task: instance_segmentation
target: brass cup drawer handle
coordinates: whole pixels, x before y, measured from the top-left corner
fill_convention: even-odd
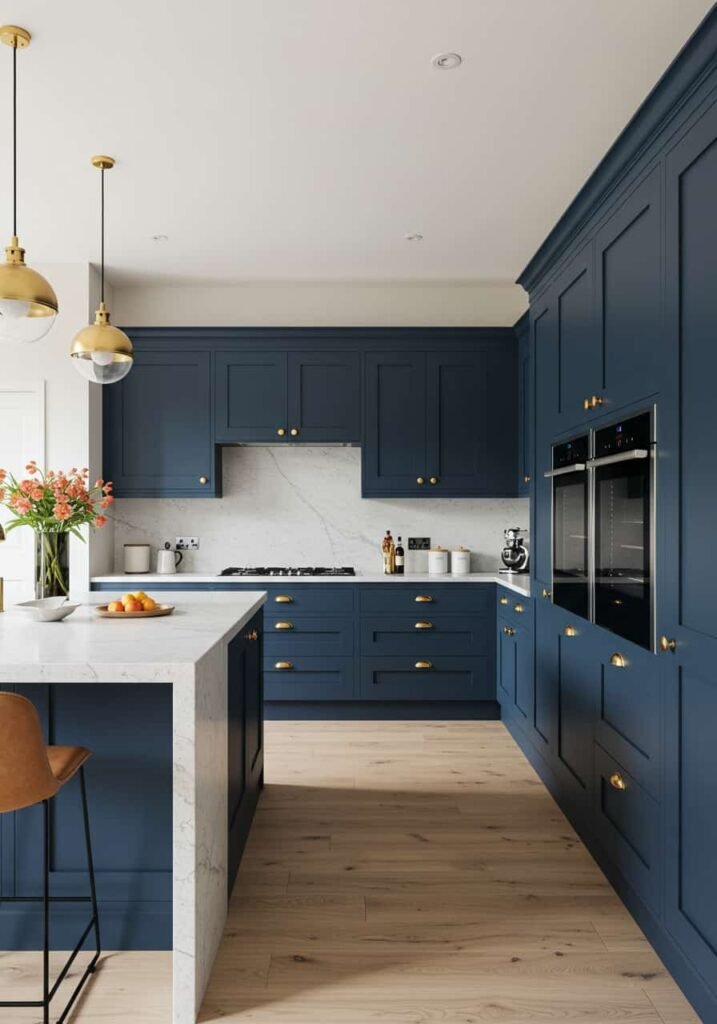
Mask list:
[[[661,651],[665,652],[669,651],[675,653],[677,644],[676,640],[672,638],[668,638],[665,634],[660,637],[659,646]]]
[[[297,428],[293,427],[290,430],[290,436],[295,437],[299,436],[299,431]]]
[[[293,669],[293,663],[289,661],[279,661],[275,663],[274,667],[276,670],[287,671]]]
[[[531,479],[531,477],[529,474],[525,474],[523,478],[525,484],[529,483]]]
[[[257,641],[259,636],[258,631],[254,630],[244,634],[244,639],[251,641]]]
[[[624,655],[623,655],[618,652],[616,652],[611,655],[610,659],[610,663],[613,667],[620,668],[627,668],[627,660]]]
[[[516,603],[514,606],[514,611],[517,613],[522,613],[525,611],[524,606],[520,603]]]
[[[429,629],[433,629],[433,623],[424,621],[420,621],[415,623],[415,628],[420,630]]]
[[[577,629],[571,625],[567,625],[563,630],[564,636],[569,637],[577,637]]]
[[[433,601],[433,597],[429,595],[417,595],[414,599],[416,603],[430,603]]]
[[[424,661],[422,660],[415,663],[415,668],[419,670],[427,670],[433,667],[431,661]]]
[[[437,485],[439,481],[437,477],[433,476],[432,475],[429,479],[429,483],[432,485]]]
[[[503,629],[504,634],[508,636],[513,636],[516,632],[514,628],[509,626],[504,626]]]
[[[420,476],[416,478],[416,483],[419,485],[424,485],[425,483],[425,478],[421,476]]]
[[[293,603],[294,599],[291,595],[277,595],[274,599],[275,603],[282,603],[280,604],[289,603]]]
[[[599,396],[593,395],[583,400],[583,407],[585,411],[593,410],[603,405],[605,400]]]
[[[508,605],[509,601],[508,597],[504,595],[499,598],[499,603],[504,606]]]
[[[552,598],[552,591],[549,590],[543,587],[542,592],[542,597],[545,598]]]
[[[276,432],[277,436],[282,437],[286,436],[286,429],[282,427],[278,428],[277,428]]]
[[[274,624],[274,628],[277,630],[290,630],[294,629],[293,623],[289,622],[282,621]]]
[[[609,780],[611,786],[620,791],[625,791],[627,788],[627,784],[622,776],[619,772],[615,772],[610,775]]]

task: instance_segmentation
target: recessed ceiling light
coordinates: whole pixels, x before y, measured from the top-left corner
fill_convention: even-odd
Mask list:
[[[156,242],[164,242],[168,241],[168,235],[159,233],[161,234],[156,234],[152,236],[152,240]]]
[[[405,239],[410,242],[418,242],[422,241],[424,236],[418,232],[413,232],[405,235]]]
[[[460,66],[462,62],[462,58],[460,54],[453,52],[439,53],[433,57],[432,62],[433,66],[441,70],[451,70]]]

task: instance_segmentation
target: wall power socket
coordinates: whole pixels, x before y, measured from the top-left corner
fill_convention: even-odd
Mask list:
[[[175,549],[180,551],[185,550],[199,550],[199,538],[197,537],[181,536],[183,537],[176,537]]]

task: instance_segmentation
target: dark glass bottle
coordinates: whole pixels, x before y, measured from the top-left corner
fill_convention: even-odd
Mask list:
[[[401,537],[398,535],[395,551],[395,573],[399,575],[403,575],[405,570],[405,554]]]

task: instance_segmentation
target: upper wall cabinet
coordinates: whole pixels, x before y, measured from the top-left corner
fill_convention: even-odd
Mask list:
[[[530,357],[529,318],[527,312],[515,327],[518,344],[518,427],[519,431],[518,444],[518,495],[529,496],[532,476],[532,416],[533,412],[532,399],[532,365]]]
[[[216,417],[216,439],[218,443],[267,443],[271,442],[350,443],[360,441],[360,357],[358,352],[319,352],[241,351],[217,352],[215,366]]]
[[[138,349],[131,373],[125,379],[103,390],[104,450],[103,475],[114,482],[114,494],[119,497],[164,497],[181,496],[212,497],[221,494],[221,475],[217,469],[212,433],[210,353],[203,351]]]
[[[368,353],[366,359],[362,494],[367,497],[394,496],[510,496],[516,494],[517,433],[516,344],[513,337],[460,351],[417,353],[408,351]]]

